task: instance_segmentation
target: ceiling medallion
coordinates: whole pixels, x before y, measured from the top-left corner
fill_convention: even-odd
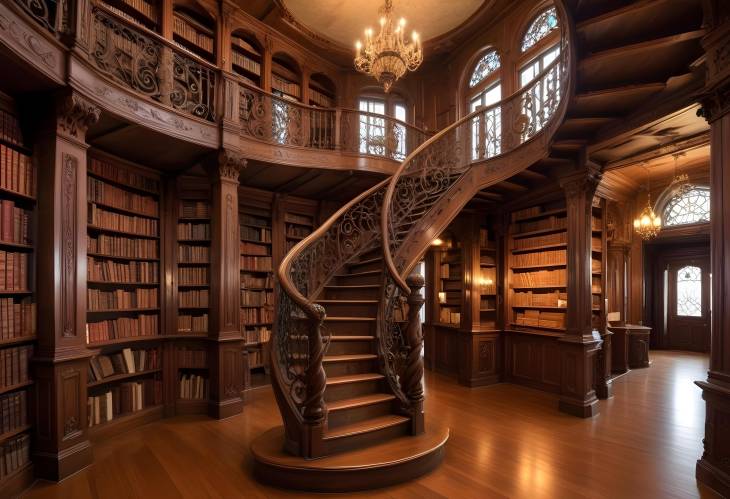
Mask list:
[[[637,234],[644,240],[650,240],[657,236],[661,230],[662,225],[661,218],[656,215],[651,205],[651,193],[650,188],[648,167],[646,167],[647,171],[647,205],[633,222],[634,228]]]
[[[415,71],[420,65],[423,59],[423,53],[419,35],[414,31],[412,35],[412,41],[405,41],[404,34],[406,21],[402,17],[396,25],[393,21],[393,9],[392,0],[385,0],[385,4],[379,9],[380,17],[380,31],[374,38],[372,28],[366,28],[365,33],[365,41],[363,45],[359,39],[356,43],[356,55],[354,61],[356,70],[373,77],[382,85],[385,92],[389,92],[392,85],[408,71]]]

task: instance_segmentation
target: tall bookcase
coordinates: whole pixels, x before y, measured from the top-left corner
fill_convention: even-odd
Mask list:
[[[29,374],[29,361],[32,356],[36,337],[36,312],[34,287],[34,250],[36,199],[36,172],[30,149],[26,149],[17,115],[11,103],[2,101],[0,105],[0,468],[0,496],[13,495],[20,484],[28,483],[32,476],[30,424],[28,408],[32,399],[34,383]]]
[[[211,62],[215,60],[215,21],[212,19],[188,8],[175,6],[173,17],[173,40],[179,46]]]
[[[592,284],[591,288],[592,296],[592,324],[593,328],[598,330],[603,335],[606,331],[606,266],[607,244],[604,220],[604,215],[606,208],[606,200],[596,196],[593,201],[592,216],[592,242],[591,246],[592,254]]]
[[[137,420],[161,415],[163,403],[160,336],[161,326],[161,195],[159,174],[122,162],[91,154],[88,161],[87,178],[88,230],[87,237],[87,346],[94,356],[89,360],[87,395],[88,432],[93,436],[104,435]]]
[[[204,199],[188,198],[180,199],[177,230],[178,252],[177,258],[178,272],[178,322],[177,333],[182,335],[199,336],[207,336],[208,332],[210,277],[210,247],[211,241],[210,208],[209,198]]]
[[[508,260],[510,289],[508,295],[507,323],[510,328],[521,330],[538,330],[552,332],[562,332],[566,330],[566,314],[568,301],[567,290],[567,211],[563,200],[543,204],[520,210],[512,213],[509,234],[509,256]]]
[[[479,262],[480,274],[478,278],[477,284],[479,292],[479,304],[480,324],[483,329],[497,329],[497,324],[498,301],[497,288],[498,279],[497,268],[498,262],[497,243],[489,229],[485,227],[480,227],[479,232]]]
[[[249,83],[258,87],[262,87],[263,52],[256,40],[246,33],[237,32],[231,35],[231,58],[232,68],[234,72],[243,78]]]
[[[461,242],[449,236],[442,239],[442,244],[436,249],[436,254],[438,269],[438,294],[436,320],[438,326],[445,327],[458,328],[461,324],[463,273],[463,259]]]

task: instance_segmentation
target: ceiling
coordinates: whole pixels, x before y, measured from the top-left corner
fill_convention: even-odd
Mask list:
[[[362,39],[364,28],[371,27],[377,31],[380,8],[384,2],[375,0],[281,0],[284,7],[301,25],[324,37],[345,47],[351,48],[357,38]],[[421,36],[422,40],[427,41],[440,36],[460,26],[467,20],[484,4],[486,0],[450,0],[446,2],[439,0],[394,0],[394,19],[403,17],[407,20],[406,31],[409,35],[415,29]]]

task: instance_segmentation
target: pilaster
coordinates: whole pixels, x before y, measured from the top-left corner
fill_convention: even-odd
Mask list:
[[[36,141],[36,166],[38,173],[38,222],[39,226],[37,248],[38,349],[32,363],[36,386],[33,404],[35,438],[34,459],[38,476],[54,480],[62,479],[89,464],[92,458],[87,432],[86,395],[88,353],[85,335],[86,311],[86,190],[87,146],[85,139],[87,128],[98,121],[101,110],[78,94],[71,92],[59,96],[52,106],[46,106],[46,116]]]

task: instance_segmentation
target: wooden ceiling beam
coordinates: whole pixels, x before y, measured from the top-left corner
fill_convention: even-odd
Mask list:
[[[321,172],[313,169],[309,169],[301,174],[277,186],[273,190],[276,192],[292,192],[304,185],[320,176]]]
[[[524,178],[528,180],[543,181],[549,178],[548,176],[538,172],[528,169],[526,169],[516,174],[516,176]]]
[[[702,132],[687,138],[683,138],[645,150],[644,152],[621,159],[609,162],[605,166],[605,171],[613,170],[642,163],[671,155],[679,152],[683,152],[706,146],[710,143],[709,132]]]

